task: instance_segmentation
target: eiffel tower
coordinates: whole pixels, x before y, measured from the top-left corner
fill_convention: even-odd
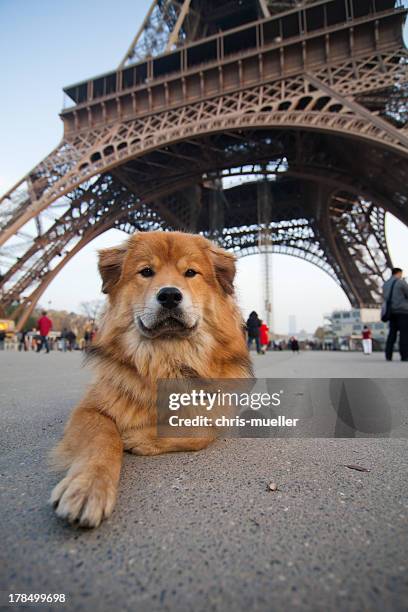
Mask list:
[[[408,225],[408,157],[407,53],[401,33],[407,9],[402,0],[155,0],[121,63],[114,71],[65,88],[66,105],[61,113],[65,134],[55,149],[0,199],[0,306],[3,314],[12,311],[20,330],[46,288],[71,258],[96,237],[114,227],[125,232],[180,229],[203,233],[239,255],[269,251],[294,255],[316,264],[340,285],[355,308],[379,303],[381,283],[391,263],[384,226],[387,211]]]

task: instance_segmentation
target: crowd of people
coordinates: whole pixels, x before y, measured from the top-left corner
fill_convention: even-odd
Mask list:
[[[265,322],[261,320],[256,312],[252,310],[246,322],[247,345],[250,351],[254,343],[258,354],[264,355],[267,350],[283,350],[283,348],[289,348],[295,354],[299,354],[300,348],[298,340],[293,335],[287,342],[283,341],[275,341],[271,339],[269,327]]]
[[[82,336],[64,326],[61,331],[53,331],[53,323],[46,311],[42,311],[41,315],[37,322],[36,326],[30,330],[24,330],[17,332],[12,340],[14,347],[21,351],[31,351],[48,353],[52,351],[70,352],[76,350],[86,350],[91,343],[97,330],[95,326],[85,330]],[[0,330],[0,350],[5,348],[6,333]]]

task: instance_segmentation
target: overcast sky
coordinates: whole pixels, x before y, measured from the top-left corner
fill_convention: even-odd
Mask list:
[[[63,104],[62,87],[113,69],[119,64],[146,13],[151,0],[57,0],[0,0],[0,71],[2,82],[0,104],[0,193],[5,192],[54,148],[62,136],[62,123],[58,116]],[[329,276],[311,264],[290,256],[272,255],[273,317],[275,330],[282,333],[288,332],[288,315],[296,315],[297,329],[312,331],[321,324],[323,315],[335,308],[349,308],[349,303],[343,292]],[[64,269],[51,285],[41,299],[41,304],[54,308],[78,311],[80,302],[100,297],[100,285],[96,268],[96,249],[122,242],[124,234],[114,229],[85,247]],[[259,255],[239,259],[237,281],[238,295],[245,315],[254,308],[264,317],[262,282],[263,265]],[[390,250],[395,264],[408,269],[408,229],[388,215],[386,229]]]

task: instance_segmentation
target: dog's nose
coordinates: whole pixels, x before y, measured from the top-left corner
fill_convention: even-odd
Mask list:
[[[168,309],[173,309],[179,305],[183,298],[181,291],[175,287],[164,287],[157,293],[157,299],[162,306]]]

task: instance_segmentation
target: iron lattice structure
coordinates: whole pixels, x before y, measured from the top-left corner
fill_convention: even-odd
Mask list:
[[[353,306],[365,306],[380,302],[380,286],[391,263],[383,226],[387,211],[408,225],[408,155],[407,54],[401,34],[406,10],[399,0],[238,0],[156,0],[117,70],[64,89],[69,105],[61,112],[65,133],[59,145],[0,200],[1,310],[13,308],[19,329],[24,324],[41,295],[60,270],[84,246],[111,227],[131,231],[184,229],[204,233],[240,255],[268,250],[302,257],[323,269],[342,287]]]

